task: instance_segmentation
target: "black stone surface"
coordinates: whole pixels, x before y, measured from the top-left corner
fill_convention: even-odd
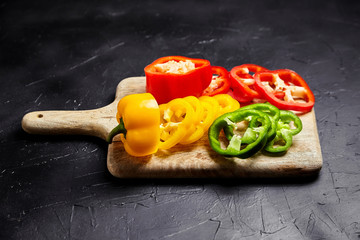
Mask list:
[[[258,1],[81,1],[1,1],[0,6],[0,99],[1,110],[0,137],[1,144],[0,155],[0,239],[360,239],[360,135],[360,1]],[[213,64],[228,68],[245,63],[255,63],[271,69],[286,68],[294,70],[304,77],[316,96],[315,109],[324,162],[320,175],[313,179],[227,179],[172,179],[153,180],[115,179],[108,172],[106,166],[107,145],[103,140],[82,136],[39,136],[26,134],[21,128],[21,119],[27,112],[39,110],[75,110],[99,108],[112,102],[117,84],[126,77],[144,75],[143,67],[155,59],[167,55],[181,55],[208,59]]]

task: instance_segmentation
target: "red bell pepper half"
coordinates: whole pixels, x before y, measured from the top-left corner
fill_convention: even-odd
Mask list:
[[[295,72],[291,70],[285,69],[279,69],[281,70],[259,72],[254,75],[254,79],[255,81],[254,85],[256,90],[270,103],[280,109],[287,110],[291,110],[303,112],[309,112],[313,107],[315,102],[315,98],[313,93],[305,81],[300,75]]]
[[[255,74],[256,73],[264,71],[268,71],[269,70],[261,66],[253,64],[242,64],[244,65],[237,66],[233,68],[230,72],[230,76],[231,84],[232,89],[237,89],[243,93],[243,95],[247,96],[250,98],[261,98],[260,94],[254,89],[254,80],[253,75],[250,74],[251,72]]]
[[[146,77],[146,91],[153,95],[159,104],[166,103],[175,98],[182,98],[188,96],[200,97],[203,92],[209,85],[212,79],[212,74],[210,62],[208,60],[189,58],[181,56],[166,56],[168,57],[163,57],[156,60],[144,69]],[[175,72],[173,71],[168,72],[159,70],[159,66],[165,66],[161,64],[169,63],[176,65],[176,63],[187,65],[188,61],[192,62],[190,64],[194,66],[193,70]]]
[[[213,96],[219,94],[227,93],[231,85],[229,77],[229,73],[225,68],[218,66],[212,66],[211,68],[213,76],[210,85],[203,91],[202,95],[211,96]]]

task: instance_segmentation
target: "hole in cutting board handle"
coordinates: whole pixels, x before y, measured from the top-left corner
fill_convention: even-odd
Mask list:
[[[37,118],[38,117],[39,118],[43,118],[43,114],[38,114]]]

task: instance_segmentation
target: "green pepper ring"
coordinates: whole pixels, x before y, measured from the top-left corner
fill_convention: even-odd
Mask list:
[[[271,121],[267,114],[261,111],[252,109],[240,109],[233,112],[224,114],[217,118],[209,128],[208,136],[210,145],[214,151],[222,155],[229,156],[235,156],[241,158],[247,158],[252,156],[259,151],[264,147],[267,141],[267,134],[269,129],[271,125]],[[221,148],[219,137],[221,131],[229,125],[228,121],[236,122],[240,122],[244,120],[249,116],[257,118],[263,125],[257,128],[259,133],[257,139],[253,142],[249,143],[245,148],[241,149],[229,148],[225,149]]]
[[[276,107],[268,103],[258,103],[250,105],[241,108],[244,109],[253,109],[261,111],[268,114],[269,117],[271,121],[271,125],[268,132],[267,136],[267,140],[268,142],[272,141],[275,137],[276,136],[277,124],[278,121],[280,116],[280,110]],[[258,122],[253,120],[249,123],[251,127],[255,127],[257,123]]]
[[[277,154],[286,152],[291,146],[292,144],[292,137],[297,134],[302,130],[302,123],[299,117],[294,113],[290,111],[282,110],[280,110],[280,116],[279,120],[277,124],[277,129],[275,138],[268,142],[264,148],[265,151],[271,153],[275,153]],[[274,147],[274,143],[280,140],[284,140],[285,144],[281,146]],[[296,127],[295,129],[291,129],[288,123],[291,121],[293,121]]]

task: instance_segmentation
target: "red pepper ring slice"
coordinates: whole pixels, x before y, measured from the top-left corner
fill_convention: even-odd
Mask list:
[[[225,68],[218,66],[212,66],[211,68],[213,76],[212,75],[212,80],[209,86],[203,91],[202,95],[205,96],[213,96],[218,94],[227,93],[230,87],[231,83],[229,77],[229,73]]]
[[[242,92],[238,89],[228,89],[230,90],[226,93],[229,95],[240,103],[249,103],[254,99],[252,98],[247,96]]]
[[[211,66],[209,61],[204,59],[197,59],[180,56],[170,56],[166,57],[163,57],[156,60],[152,63],[145,67],[146,83],[146,91],[153,95],[159,104],[166,103],[176,98],[182,98],[188,96],[200,97],[204,89],[208,87],[212,78]],[[157,64],[163,64],[171,61],[180,62],[186,62],[187,60],[192,62],[195,66],[195,69],[182,73],[176,73],[162,72],[157,70]]]
[[[315,98],[313,93],[308,85],[302,77],[294,71],[286,69],[280,69],[280,70],[261,72],[255,74],[254,77],[255,81],[254,85],[256,89],[268,102],[282,110],[291,110],[305,112],[309,112],[313,107],[315,102]],[[285,99],[285,95],[283,98],[279,98],[274,91],[269,91],[269,89],[264,82],[268,82],[270,86],[274,86],[276,81],[279,89],[279,78],[283,81],[285,86],[283,86],[280,93],[283,92],[286,96],[286,91],[290,91],[292,96],[293,92],[290,87],[302,87],[304,91],[301,97],[305,102],[300,102],[298,101]]]
[[[251,72],[256,73],[264,71],[268,71],[269,70],[261,66],[253,64],[242,64],[244,65],[237,66],[233,68],[230,72],[230,77],[231,85],[234,90],[239,89],[242,93],[250,98],[259,98],[261,97],[259,93],[253,88],[254,80],[253,75],[249,74]]]

